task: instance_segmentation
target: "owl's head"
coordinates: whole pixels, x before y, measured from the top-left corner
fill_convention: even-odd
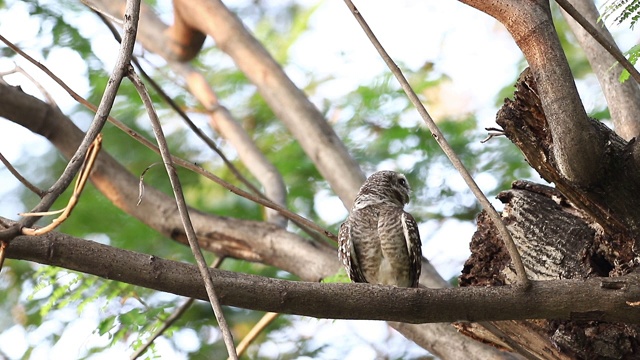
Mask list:
[[[409,195],[411,191],[408,181],[404,175],[393,171],[384,170],[376,172],[367,178],[367,179],[360,189],[356,197],[354,204],[354,209],[359,209],[371,205],[385,203],[398,205],[402,207],[409,202]]]

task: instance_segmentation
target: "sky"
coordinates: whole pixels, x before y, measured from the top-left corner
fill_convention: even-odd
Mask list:
[[[428,108],[434,118],[475,113],[481,127],[493,125],[496,111],[495,96],[506,85],[513,81],[519,72],[520,52],[502,26],[489,17],[456,1],[367,0],[354,2],[393,59],[413,69],[420,68],[425,62],[433,62],[436,71],[446,74],[452,81],[441,89],[439,103]],[[386,67],[342,1],[323,1],[311,20],[311,31],[304,35],[291,50],[291,65],[286,70],[294,81],[304,82],[304,72],[313,72],[316,76],[331,75],[337,79],[317,89],[320,96],[338,98],[346,95],[347,91],[385,71]],[[296,323],[296,331],[308,334],[319,344],[332,343],[338,357],[346,355],[346,359],[373,359],[376,351],[368,344],[386,342],[399,346],[408,344],[382,322],[316,320],[303,318]],[[468,242],[474,230],[473,224],[449,219],[441,224],[427,222],[420,225],[421,234],[428,234],[422,251],[446,279],[458,274],[469,253]],[[32,354],[35,359],[74,359],[87,347],[107,340],[92,334],[100,309],[89,309],[67,329],[60,342],[53,346],[41,346]],[[0,152],[12,162],[18,162],[25,152],[34,155],[45,154],[50,148],[46,141],[17,126],[0,121]],[[24,47],[38,48],[36,37],[37,24],[29,17],[22,4],[16,3],[13,7],[0,12],[0,34]],[[42,62],[81,95],[89,90],[83,60],[72,51],[56,48]],[[106,28],[96,25],[92,14],[68,20],[79,26],[85,36],[97,39],[96,53],[109,68],[113,67],[117,48]],[[43,334],[36,332],[26,333],[18,327],[0,334],[0,350],[12,358],[20,357],[28,343],[38,343]],[[24,210],[12,193],[20,184],[0,167],[0,215],[11,217]],[[35,77],[52,95],[63,112],[72,108],[75,102],[31,65],[20,59],[16,62]],[[338,199],[330,194],[322,194],[317,211],[328,222],[335,222],[347,216]],[[595,80],[590,78],[577,84],[588,111],[602,107],[603,101]],[[614,32],[625,49],[638,42],[638,36],[622,26]],[[39,91],[19,74],[4,77],[11,85],[21,85],[25,92],[38,96]],[[197,346],[187,328],[173,335],[184,349]],[[165,358],[181,358],[164,339],[156,343]],[[276,354],[290,343],[266,343],[261,350],[264,355]],[[109,352],[96,356],[96,359],[120,357],[130,353],[129,349],[116,347]],[[13,69],[13,62],[0,58],[0,73]],[[44,330],[58,331],[62,324],[54,319],[45,325]],[[164,0],[158,2],[161,9],[170,9],[170,1]],[[171,21],[170,10],[161,14],[166,23]],[[465,185],[460,179],[451,179],[462,190]],[[423,350],[414,346],[411,353],[422,354]],[[304,0],[305,4],[313,5],[317,2]],[[358,332],[360,337],[352,337],[353,332]],[[281,1],[273,0],[270,5]]]

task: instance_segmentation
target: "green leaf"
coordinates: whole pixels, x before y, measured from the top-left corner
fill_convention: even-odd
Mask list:
[[[108,333],[113,329],[114,329],[116,325],[115,324],[116,317],[115,316],[111,316],[106,318],[101,321],[100,322],[97,329],[96,330],[100,336]]]
[[[320,282],[325,283],[351,283],[351,281],[347,274],[345,269],[344,268],[340,268],[340,270],[334,275],[327,277],[326,277]]]

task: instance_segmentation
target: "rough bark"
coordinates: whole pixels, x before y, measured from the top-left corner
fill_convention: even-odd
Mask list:
[[[499,112],[497,121],[504,129],[505,135],[521,149],[530,165],[546,180],[555,183],[556,188],[519,181],[514,183],[512,189],[501,193],[498,197],[505,205],[503,217],[521,253],[529,277],[534,280],[607,278],[626,274],[636,267],[636,242],[638,238],[638,214],[630,209],[638,209],[638,173],[629,147],[633,145],[626,142],[605,126],[592,120],[592,125],[599,133],[599,137],[606,139],[605,158],[598,166],[609,175],[590,188],[575,187],[563,176],[551,154],[551,149],[555,144],[539,99],[536,83],[530,72],[525,70],[519,79],[514,100],[507,100]],[[638,326],[621,323],[577,319],[573,321],[553,320],[495,323],[496,326],[511,334],[528,334],[512,337],[530,353],[542,358],[572,359],[608,358],[615,359],[634,358],[640,349]],[[478,229],[471,242],[472,255],[465,265],[460,281],[462,286],[493,286],[513,283],[515,277],[507,254],[491,223],[485,215],[478,217]],[[497,340],[477,329],[460,325],[465,332],[492,342]]]
[[[604,157],[599,159],[591,159],[599,167],[598,172],[608,174],[587,188],[576,186],[562,174],[552,155],[552,150],[556,145],[556,141],[550,134],[547,118],[540,101],[537,83],[529,71],[525,69],[516,85],[514,100],[506,100],[505,104],[498,113],[497,122],[504,130],[506,135],[523,153],[528,163],[547,181],[555,184],[559,191],[576,207],[587,213],[593,221],[603,227],[607,233],[628,238],[631,245],[640,239],[640,199],[637,195],[640,190],[640,171],[633,155],[638,142],[624,140],[603,124],[591,119],[590,126],[598,131],[597,137],[604,139],[603,145]],[[627,251],[618,261],[629,261],[634,255]],[[589,153],[583,153],[581,157],[589,159]]]

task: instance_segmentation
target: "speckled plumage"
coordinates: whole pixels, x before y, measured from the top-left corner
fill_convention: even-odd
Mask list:
[[[417,225],[413,217],[403,209],[405,204],[409,202],[410,187],[404,175],[391,171],[380,171],[371,175],[362,186],[355,199],[353,207],[347,220],[341,225],[339,233],[339,258],[353,282],[364,282],[405,287],[417,287],[421,268],[421,241]]]

